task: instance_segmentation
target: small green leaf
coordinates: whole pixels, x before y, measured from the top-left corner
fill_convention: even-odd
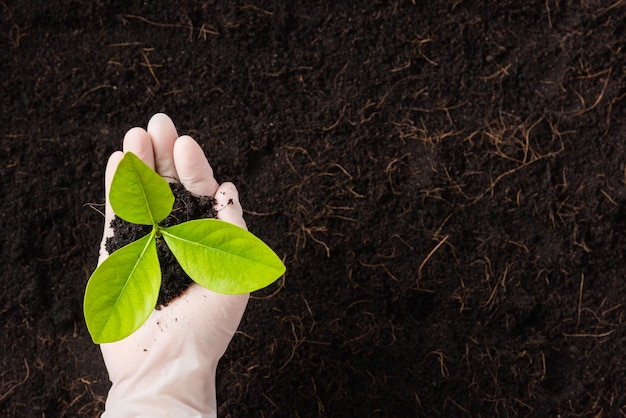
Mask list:
[[[155,307],[161,283],[161,273],[157,254],[155,232],[129,244],[110,255],[94,272],[88,282],[85,293],[84,302],[84,311],[86,323],[93,340],[97,344],[117,341],[130,335],[145,322]]]
[[[131,223],[147,225],[155,225],[167,217],[172,210],[175,198],[168,183],[134,154],[127,151],[119,164],[112,181],[109,198],[112,207],[117,216]]]
[[[228,294],[239,294],[251,292],[267,286],[285,273],[285,267],[276,254],[261,240],[249,232],[237,226],[215,219],[194,220],[166,228],[161,229],[163,237],[183,269],[195,282],[213,291]]]

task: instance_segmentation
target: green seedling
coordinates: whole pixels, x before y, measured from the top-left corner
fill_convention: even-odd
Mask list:
[[[86,288],[84,300],[84,312],[87,326],[93,340],[97,344],[118,341],[130,335],[145,322],[155,307],[161,284],[161,271],[157,253],[157,240],[163,239],[183,269],[193,281],[210,290],[226,294],[240,294],[247,293],[266,287],[285,273],[285,266],[274,252],[261,240],[249,232],[239,227],[217,219],[207,219],[193,220],[169,227],[163,227],[159,225],[172,211],[175,198],[167,182],[132,153],[127,152],[121,160],[112,180],[109,197],[110,203],[116,215],[128,222],[153,226],[150,233],[112,253],[91,275]]]

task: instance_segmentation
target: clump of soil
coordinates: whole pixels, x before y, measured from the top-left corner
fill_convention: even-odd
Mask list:
[[[163,239],[157,239],[157,251],[162,273],[162,283],[155,309],[159,309],[184,292],[194,281],[186,274]],[[171,183],[170,186],[175,197],[173,209],[169,216],[158,224],[163,227],[173,226],[190,220],[206,218],[215,218],[214,199],[208,196],[194,196],[178,183]],[[110,254],[128,244],[141,238],[150,233],[152,226],[132,224],[116,216],[111,223],[115,235],[107,239],[105,248]]]

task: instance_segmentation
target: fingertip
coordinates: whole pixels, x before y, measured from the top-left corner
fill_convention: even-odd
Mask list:
[[[124,137],[123,146],[124,152],[131,152],[141,159],[145,163],[154,170],[155,164],[153,146],[150,136],[147,131],[140,127],[136,127],[129,130]]]
[[[234,184],[230,182],[224,182],[218,189],[214,196],[215,200],[214,208],[217,214],[217,218],[235,225],[247,230],[247,226],[243,217],[243,209],[239,200],[238,190]]]
[[[172,120],[167,114],[160,112],[155,114],[150,118],[150,119],[148,123],[148,127],[153,126],[159,126],[163,124],[174,126],[174,124]]]
[[[204,154],[203,150],[197,142],[190,136],[184,135],[177,139],[174,145],[174,161],[179,180],[186,189],[193,194],[203,196],[213,196],[216,192],[219,185],[214,177],[213,170]]]
[[[124,153],[121,151],[117,151],[112,153],[109,158],[106,166],[105,173],[105,188],[107,199],[108,203],[108,197],[112,180],[119,163],[123,157]]]
[[[99,255],[98,265],[102,263],[109,254],[105,247],[105,245],[107,238],[113,236],[113,231],[110,226],[111,222],[115,215],[109,200],[109,196],[112,180],[119,164],[124,154],[122,151],[116,151],[109,157],[105,171],[105,218],[103,234]]]
[[[155,169],[162,176],[176,179],[178,177],[174,162],[173,151],[174,145],[178,137],[176,128],[172,120],[165,113],[157,113],[148,121],[147,131],[152,140],[152,145],[154,153]]]

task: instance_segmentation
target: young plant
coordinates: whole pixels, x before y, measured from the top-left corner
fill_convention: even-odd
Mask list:
[[[279,258],[266,244],[249,232],[237,226],[215,219],[193,220],[169,227],[163,227],[159,225],[172,211],[175,198],[167,182],[132,153],[127,152],[121,160],[113,178],[109,195],[110,203],[116,215],[130,223],[153,226],[150,233],[112,253],[91,275],[86,288],[84,300],[84,312],[87,326],[95,344],[114,342],[129,336],[145,322],[155,307],[161,285],[161,270],[157,254],[157,240],[163,239],[183,269],[193,281],[213,291],[226,294],[240,294],[252,292],[270,284],[285,272],[285,267]]]

